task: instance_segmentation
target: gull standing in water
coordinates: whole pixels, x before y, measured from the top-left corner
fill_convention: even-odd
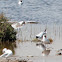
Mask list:
[[[0,56],[1,57],[8,57],[12,55],[13,54],[11,50],[6,48],[4,48],[2,52],[4,53]]]
[[[38,43],[36,44],[37,48],[38,48],[43,51],[47,49],[46,48],[45,45],[41,43]]]
[[[44,56],[48,56],[50,52],[50,50],[46,48],[46,46],[42,43],[38,43],[40,44],[36,44],[37,47],[42,50],[42,55]]]

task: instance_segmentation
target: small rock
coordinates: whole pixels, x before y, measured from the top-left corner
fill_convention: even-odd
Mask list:
[[[31,60],[27,61],[30,62],[34,62]]]
[[[58,53],[55,55],[62,55],[62,53]]]

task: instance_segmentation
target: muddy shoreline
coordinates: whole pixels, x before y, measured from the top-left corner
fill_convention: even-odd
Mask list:
[[[62,56],[42,56],[36,57],[38,56],[33,56],[21,57],[11,56],[13,57],[5,58],[0,58],[0,62],[61,62],[62,60],[61,61]]]

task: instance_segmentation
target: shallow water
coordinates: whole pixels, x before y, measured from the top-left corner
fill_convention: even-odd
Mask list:
[[[21,56],[42,56],[41,50],[39,50],[36,46],[36,42],[32,42],[33,39],[35,39],[35,36],[42,31],[44,31],[45,28],[47,28],[47,38],[52,38],[53,39],[53,43],[47,46],[47,47],[51,49],[51,51],[49,55],[50,56],[55,56],[58,50],[61,49],[62,49],[62,26],[60,25],[57,26],[57,25],[48,26],[50,25],[45,26],[47,25],[37,24],[28,24],[24,25],[21,29],[19,29],[17,36],[19,40],[19,43],[17,40],[17,46],[19,46],[15,49],[15,53],[17,53],[14,55]],[[22,43],[21,41],[22,39]],[[22,35],[21,36],[21,34],[22,34]]]

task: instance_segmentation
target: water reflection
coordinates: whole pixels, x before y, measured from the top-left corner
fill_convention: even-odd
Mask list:
[[[2,49],[5,48],[12,50],[13,54],[15,54],[15,52],[14,48],[18,47],[16,46],[16,42],[0,42],[0,56],[2,53]]]

